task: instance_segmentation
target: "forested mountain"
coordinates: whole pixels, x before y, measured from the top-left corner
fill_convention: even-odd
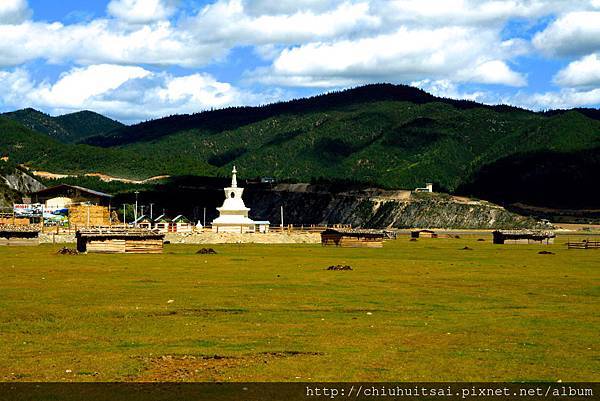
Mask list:
[[[422,104],[436,102],[448,104],[458,109],[464,110],[475,108],[483,108],[500,112],[517,112],[532,113],[526,110],[504,105],[492,106],[484,105],[471,101],[442,98],[436,97],[420,89],[404,85],[380,84],[373,84],[347,90],[255,107],[233,107],[216,110],[206,111],[190,115],[185,114],[166,117],[116,129],[109,133],[85,140],[89,144],[108,147],[143,141],[155,140],[178,132],[194,129],[209,133],[216,133],[234,129],[280,115],[302,115],[346,108],[353,105],[359,106],[374,102],[391,101],[409,102],[415,104]]]
[[[119,122],[97,113],[89,111],[82,111],[54,117],[31,108],[27,108],[20,110],[2,114],[1,116],[11,119],[20,123],[31,130],[45,134],[64,143],[74,143],[89,137],[99,135],[125,126]]]
[[[57,173],[100,172],[127,178],[145,178],[161,174],[179,175],[227,176],[233,164],[238,165],[242,178],[272,176],[278,179],[300,182],[324,180],[350,182],[387,188],[415,188],[431,180],[441,190],[494,197],[500,203],[503,197],[512,201],[533,182],[538,183],[543,179],[544,185],[534,185],[537,193],[530,201],[544,204],[555,198],[554,187],[567,192],[570,183],[582,184],[589,178],[571,181],[547,164],[540,164],[544,154],[561,161],[573,159],[568,171],[574,172],[598,168],[598,158],[593,156],[600,145],[600,123],[597,109],[562,110],[539,113],[507,106],[489,106],[472,102],[438,98],[414,88],[390,85],[370,85],[365,87],[260,107],[241,107],[164,118],[114,130],[110,134],[88,138],[87,145],[65,145],[0,118],[0,151],[19,163]],[[495,181],[502,185],[500,190],[493,189]]]

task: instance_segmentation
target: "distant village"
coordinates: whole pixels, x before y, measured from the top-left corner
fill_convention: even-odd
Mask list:
[[[284,226],[283,206],[280,224],[272,226],[270,221],[254,220],[249,217],[251,208],[246,206],[243,198],[244,188],[238,185],[236,166],[231,171],[231,182],[223,191],[223,204],[216,208],[219,216],[209,222],[205,220],[192,221],[185,215],[168,216],[164,211],[156,214],[153,202],[147,206],[139,204],[137,191],[131,220],[127,221],[127,204],[123,205],[121,217],[117,211],[121,211],[117,205],[113,205],[113,195],[74,185],[63,184],[33,192],[25,203],[15,204],[11,213],[0,213],[0,245],[35,245],[39,243],[39,233],[49,229],[55,234],[76,234],[77,252],[124,253],[161,253],[167,235],[213,234],[218,236],[229,235],[262,234],[292,232],[292,226]],[[338,224],[333,226],[307,227],[307,232],[319,235],[322,246],[382,248],[384,241],[397,238],[397,231],[382,229],[364,229]],[[553,232],[527,231],[503,231],[495,230],[493,238],[495,244],[552,244],[555,236]],[[422,238],[437,238],[444,234],[428,229],[413,229],[410,233],[411,240]],[[427,183],[424,187],[413,189],[415,193],[433,193],[433,183]],[[313,236],[310,241],[317,242]]]

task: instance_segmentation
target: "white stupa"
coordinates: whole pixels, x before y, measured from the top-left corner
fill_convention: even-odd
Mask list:
[[[225,200],[222,206],[217,209],[220,215],[212,223],[212,230],[215,232],[234,232],[239,233],[250,232],[254,232],[257,224],[247,216],[251,209],[245,206],[242,196],[244,189],[237,186],[237,171],[234,165],[232,172],[232,179],[230,187],[224,188],[225,196]]]

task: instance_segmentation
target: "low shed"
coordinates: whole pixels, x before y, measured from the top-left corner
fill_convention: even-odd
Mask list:
[[[101,229],[79,230],[76,234],[78,251],[84,253],[146,253],[159,254],[163,252],[164,234],[144,229],[132,229],[114,228]]]
[[[383,240],[387,237],[385,231],[373,230],[331,229],[327,229],[321,233],[321,241],[323,246],[359,247],[379,248],[383,247]]]
[[[553,232],[524,230],[523,230],[497,230],[493,232],[493,244],[554,244],[555,235]]]
[[[435,232],[431,230],[424,229],[422,230],[415,230],[411,232],[411,238],[437,238],[438,234]]]
[[[35,246],[39,245],[39,226],[10,225],[0,225],[0,246]]]

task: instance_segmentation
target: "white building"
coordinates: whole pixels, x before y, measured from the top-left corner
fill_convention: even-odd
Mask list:
[[[247,216],[251,209],[245,206],[242,196],[244,189],[237,186],[237,171],[234,165],[232,172],[232,179],[230,187],[224,188],[225,200],[222,206],[216,209],[219,211],[219,217],[212,222],[212,228],[213,232],[233,232],[240,233],[255,232],[257,224]],[[260,222],[263,224],[266,222]]]
[[[426,183],[426,184],[425,188],[416,188],[414,192],[424,192],[433,193],[433,184],[431,183]]]

